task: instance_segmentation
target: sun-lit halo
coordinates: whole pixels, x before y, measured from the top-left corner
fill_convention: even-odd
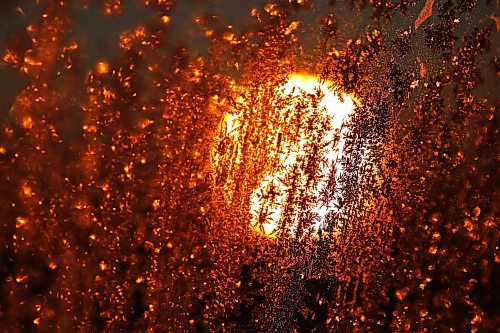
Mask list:
[[[269,237],[276,237],[281,231],[294,237],[300,227],[308,233],[314,233],[322,227],[328,214],[332,212],[339,212],[339,177],[342,171],[339,161],[343,156],[345,137],[349,130],[348,121],[359,101],[346,94],[340,95],[333,90],[331,82],[323,82],[316,76],[300,74],[291,74],[285,84],[276,89],[271,105],[278,105],[271,111],[272,127],[262,135],[268,136],[264,140],[271,143],[267,148],[266,156],[267,166],[260,175],[256,185],[250,192],[249,204],[251,228]],[[232,150],[228,173],[236,172],[243,158],[241,141],[250,127],[244,122],[242,113],[236,109],[236,113],[225,113],[220,126],[224,140],[230,140],[236,148]],[[221,157],[217,156],[214,163],[220,163]],[[227,187],[228,195],[232,196],[231,189]],[[307,224],[298,225],[304,220],[308,220]]]

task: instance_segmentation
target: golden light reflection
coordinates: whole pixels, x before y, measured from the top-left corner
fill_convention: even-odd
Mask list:
[[[313,235],[322,227],[330,213],[342,211],[338,201],[342,168],[339,162],[344,153],[345,137],[349,130],[349,119],[360,102],[347,94],[338,94],[332,87],[332,82],[322,82],[319,77],[305,74],[293,74],[288,77],[286,83],[276,88],[270,104],[274,106],[269,117],[270,124],[263,133],[262,141],[271,142],[265,154],[264,171],[259,174],[256,184],[249,192],[249,224],[252,229],[271,238],[284,234],[295,237],[299,228],[307,234]],[[251,103],[240,96],[236,100],[236,110],[225,112],[220,125],[221,134],[217,141],[217,146],[226,141],[224,146],[233,148],[214,154],[213,164],[225,163],[224,171],[227,175],[225,190],[230,204],[235,191],[231,185],[243,162],[246,148],[242,142],[246,133],[259,130],[258,125],[251,126],[245,122],[243,112]]]
[[[105,74],[109,72],[109,63],[108,63],[104,61],[99,61],[96,66],[96,70],[98,74]]]

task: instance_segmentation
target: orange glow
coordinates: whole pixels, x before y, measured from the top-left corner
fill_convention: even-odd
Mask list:
[[[498,96],[494,90],[500,67],[497,44],[500,20],[491,1],[449,1],[199,0],[58,0],[0,1],[2,44],[0,51],[0,191],[0,275],[1,279],[0,332],[53,332],[242,332],[425,332],[489,332],[499,326],[491,292],[498,281],[498,190],[496,186],[498,158]]]
[[[163,16],[162,15],[161,20],[164,24],[166,24],[170,23],[170,17],[168,16]]]
[[[20,228],[24,226],[27,222],[27,219],[22,217],[17,217],[16,220],[16,228]]]
[[[278,229],[294,237],[300,220],[299,204],[295,203],[295,212],[291,213],[294,217],[292,222],[281,229],[286,207],[297,190],[309,197],[312,202],[307,209],[316,216],[314,223],[308,227],[312,235],[322,227],[327,214],[336,209],[336,199],[332,198],[327,199],[320,197],[330,182],[338,179],[342,171],[337,162],[342,157],[345,140],[344,136],[348,131],[348,121],[356,106],[361,104],[356,98],[345,94],[339,96],[332,88],[332,82],[321,82],[320,77],[304,74],[293,74],[288,77],[287,83],[275,89],[275,102],[285,101],[272,111],[272,129],[264,140],[275,143],[268,147],[268,159],[274,161],[260,175],[257,184],[250,193],[249,204],[250,220],[249,224],[252,229],[271,238],[277,237]],[[221,136],[220,140],[231,140],[233,147],[239,147],[234,151],[224,154],[232,154],[228,179],[225,190],[230,204],[234,194],[231,188],[232,173],[236,173],[244,158],[241,143],[249,124],[244,124],[241,111],[248,102],[241,96],[236,99],[236,109],[234,113],[225,112],[220,126]],[[319,159],[323,160],[319,166],[317,179],[311,182],[308,176],[304,162],[310,154],[310,149],[319,140],[325,143],[319,153]],[[289,188],[284,179],[291,177],[295,171],[297,180],[293,189]],[[216,154],[213,163],[220,164],[225,157]],[[292,126],[291,121],[297,117],[301,117],[300,123]],[[291,127],[297,126],[297,130],[292,133]],[[312,128],[311,122],[315,124]]]
[[[96,66],[96,70],[98,74],[105,74],[109,72],[109,63],[105,62],[106,61],[100,61]]]

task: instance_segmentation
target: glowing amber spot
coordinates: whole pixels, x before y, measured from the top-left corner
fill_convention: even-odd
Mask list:
[[[97,63],[96,68],[97,73],[100,74],[105,74],[109,72],[109,64],[107,62],[103,61]]]
[[[26,218],[21,217],[17,217],[16,220],[16,228],[20,228],[22,227],[28,222]]]
[[[163,16],[162,15],[161,20],[164,24],[169,24],[171,19],[170,18],[169,16]]]
[[[297,30],[300,25],[300,23],[299,21],[295,21],[291,23],[285,31],[285,35],[288,35],[292,33],[296,30]]]
[[[99,264],[100,270],[103,271],[107,270],[107,264],[103,261],[102,260]]]
[[[22,120],[22,127],[26,129],[31,129],[33,124],[32,118],[29,116],[24,116]]]
[[[157,210],[160,206],[161,203],[159,199],[156,199],[154,200],[152,205],[154,210]]]
[[[24,194],[24,196],[29,197],[33,196],[33,192],[30,186],[26,185],[22,186],[22,194]]]
[[[347,94],[339,94],[333,90],[331,82],[324,82],[315,76],[300,74],[292,74],[284,85],[276,88],[269,104],[273,106],[266,122],[271,123],[264,128],[251,128],[244,120],[244,115],[237,105],[234,113],[225,113],[220,128],[226,143],[229,142],[230,152],[223,152],[219,155],[215,154],[214,164],[225,163],[229,165],[224,172],[228,173],[226,184],[228,203],[232,202],[234,191],[231,187],[242,163],[249,156],[243,156],[251,147],[244,147],[242,142],[249,133],[255,132],[260,133],[260,140],[268,143],[260,158],[265,160],[266,167],[260,174],[256,186],[249,193],[250,224],[251,228],[271,238],[282,232],[294,237],[298,230],[300,221],[307,217],[309,223],[300,227],[306,234],[314,234],[323,226],[330,213],[341,213],[340,195],[342,167],[339,162],[344,153],[345,139],[349,131],[348,122],[359,101]],[[240,96],[236,101],[244,110],[250,104]]]
[[[20,276],[16,278],[16,282],[19,283],[23,282],[24,281],[28,278],[28,275],[22,275],[24,276]]]

